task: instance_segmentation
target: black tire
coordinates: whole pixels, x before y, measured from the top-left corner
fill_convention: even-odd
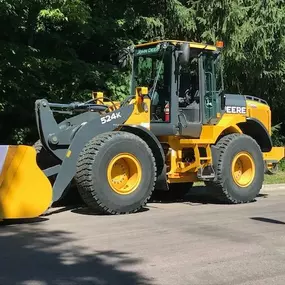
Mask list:
[[[186,195],[190,190],[193,186],[193,182],[186,182],[184,183],[175,183],[169,184],[169,189],[168,191],[160,190],[159,189],[155,190],[152,196],[152,200],[155,201],[168,202],[183,201]]]
[[[211,191],[211,195],[223,202],[235,204],[252,202],[258,195],[262,187],[264,179],[264,167],[263,156],[260,148],[256,141],[249,136],[242,134],[231,134],[221,138],[216,145],[220,150],[220,154],[217,161],[217,165],[215,165],[217,181],[213,182],[207,182],[205,183]],[[231,167],[234,157],[241,152],[246,152],[255,164],[255,174],[253,179],[249,185],[242,187],[235,182],[232,173]]]
[[[36,156],[36,160],[39,167],[42,170],[52,167],[60,163],[60,160],[55,157],[46,150],[43,146],[40,140],[39,140],[34,143],[33,147],[35,148],[37,154]],[[59,207],[60,206],[65,206],[82,204],[83,202],[80,195],[79,195],[77,187],[75,182],[74,179],[72,181],[67,187],[65,195],[60,200],[53,203],[53,206]],[[52,186],[54,183],[57,175],[53,175],[48,178]]]
[[[156,170],[155,159],[151,150],[145,142],[140,138],[133,134],[125,132],[109,132],[96,137],[89,141],[81,153],[77,165],[77,172],[75,177],[80,195],[86,204],[93,210],[106,214],[120,214],[133,213],[138,211],[144,207],[150,198],[154,189],[156,178]],[[110,162],[115,156],[122,153],[128,153],[134,156],[139,162],[141,166],[142,177],[141,182],[133,192],[127,195],[117,194],[111,187],[107,175],[107,169]]]

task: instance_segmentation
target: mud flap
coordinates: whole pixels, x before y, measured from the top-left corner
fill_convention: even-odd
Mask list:
[[[9,219],[36,218],[45,212],[51,204],[52,200],[52,187],[47,177],[40,169],[37,165],[36,158],[36,152],[33,147],[24,145],[12,146],[0,146],[0,220]]]

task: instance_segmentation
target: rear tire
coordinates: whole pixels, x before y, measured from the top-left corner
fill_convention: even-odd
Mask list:
[[[230,134],[220,139],[216,146],[221,150],[215,166],[217,181],[204,183],[211,189],[211,195],[221,201],[235,204],[252,202],[258,195],[262,187],[264,179],[264,167],[263,156],[260,148],[256,141],[249,136],[242,134]]]
[[[145,142],[140,138],[133,134],[125,132],[109,132],[96,137],[89,141],[81,153],[77,165],[77,172],[75,177],[81,197],[90,208],[96,211],[107,214],[118,214],[133,213],[138,211],[144,207],[150,198],[154,189],[156,178],[156,170],[155,159],[151,150]],[[112,160],[118,156],[118,161],[113,163],[113,168],[111,169]],[[129,188],[129,193],[124,190]]]

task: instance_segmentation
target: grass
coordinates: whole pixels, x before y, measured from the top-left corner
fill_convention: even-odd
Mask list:
[[[265,175],[264,185],[265,184],[280,184],[285,183],[285,171],[280,171],[275,174],[273,175]]]

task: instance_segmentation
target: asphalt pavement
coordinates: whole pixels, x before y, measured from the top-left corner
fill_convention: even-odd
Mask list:
[[[254,203],[239,205],[225,205],[216,203],[208,199],[207,195],[190,195],[185,201],[174,203],[149,203],[146,209],[140,213],[121,216],[105,216],[92,213],[84,208],[65,209],[61,208],[54,209],[46,216],[32,221],[1,225],[0,230],[0,251],[1,255],[0,272],[0,285],[92,285],[213,285],[248,284],[261,285],[285,285],[285,187],[267,186]]]

